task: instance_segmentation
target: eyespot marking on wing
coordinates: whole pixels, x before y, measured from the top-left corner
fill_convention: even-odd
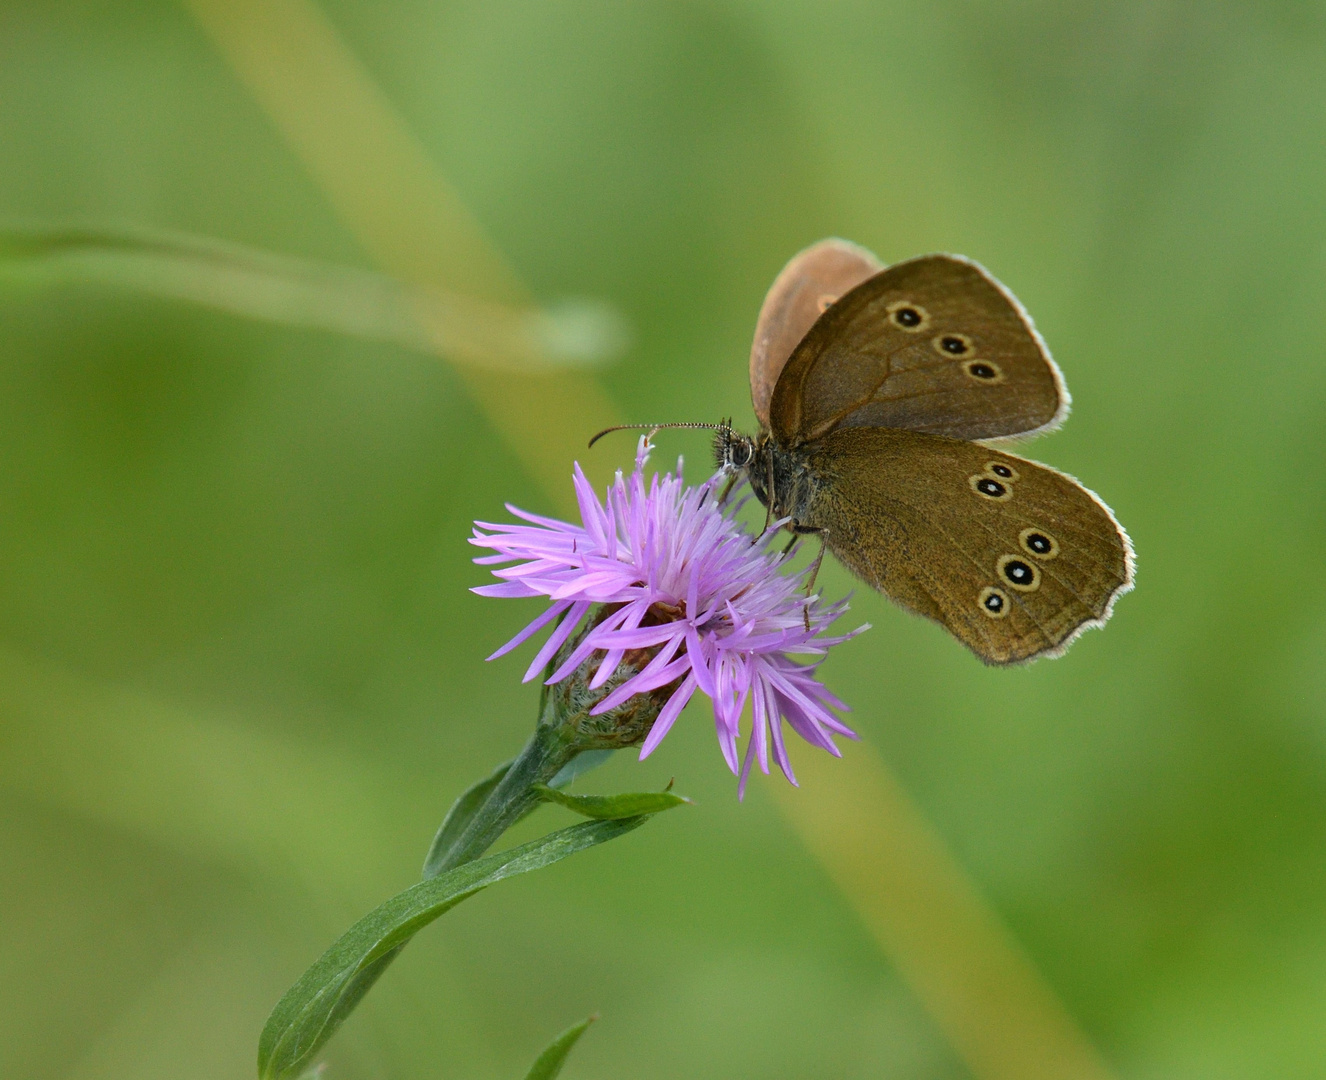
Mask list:
[[[1048,560],[1056,558],[1060,552],[1059,542],[1045,530],[1037,528],[1023,529],[1019,536],[1019,542],[1023,549],[1030,554],[1042,560]]]
[[[986,475],[974,475],[969,478],[969,484],[978,495],[994,501],[1004,501],[1011,498],[1013,493],[1010,486]]]
[[[1004,481],[1015,482],[1020,479],[1020,475],[1016,469],[1004,462],[998,461],[993,461],[986,464],[986,473]]]
[[[935,336],[931,343],[936,352],[944,356],[953,357],[965,356],[973,352],[974,346],[971,338],[962,333],[951,332]]]
[[[917,304],[903,300],[889,304],[886,309],[889,321],[896,327],[910,333],[920,333],[929,325],[930,317],[926,309]]]
[[[1000,557],[996,565],[997,576],[1016,590],[1029,593],[1038,589],[1041,582],[1041,573],[1038,567],[1017,555],[1005,555]]]
[[[978,604],[984,614],[993,619],[998,619],[1006,617],[1011,607],[1006,593],[994,586],[988,586],[982,589],[978,597]]]
[[[825,293],[819,296],[816,301],[817,309],[821,315],[839,299],[838,295]]]
[[[975,381],[989,385],[993,385],[1003,382],[1005,377],[1001,368],[996,364],[990,361],[982,359],[970,359],[963,364],[963,369],[966,375]]]

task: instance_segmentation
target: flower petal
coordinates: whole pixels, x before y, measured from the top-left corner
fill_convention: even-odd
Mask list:
[[[677,689],[663,708],[641,747],[640,756],[641,761],[650,755],[666,735],[686,704],[688,703],[696,688],[694,677],[688,676]]]
[[[748,742],[747,750],[742,765],[738,787],[738,797],[739,801],[744,801],[744,795],[754,756],[755,745],[754,738]]]
[[[498,584],[473,587],[470,591],[481,596],[504,598],[522,598],[533,597],[541,595],[537,590],[533,590],[523,583],[502,583]]]
[[[692,667],[695,672],[698,686],[707,696],[714,698],[716,691],[713,675],[709,669],[704,649],[698,633],[693,625],[687,622],[685,635],[688,654],[691,659]]]
[[[601,628],[619,623],[628,613],[630,609],[623,608],[609,614],[599,626],[590,631],[566,660],[544,680],[546,684],[551,685],[560,681],[573,672],[599,647],[596,640],[596,634]]]
[[[784,743],[782,729],[782,722],[780,719],[771,726],[771,735],[775,759],[787,780],[794,786],[799,786],[793,771]]]
[[[534,620],[503,646],[486,658],[490,661],[496,659],[517,647],[535,633],[557,617],[571,605],[567,602],[555,604]]]
[[[557,627],[542,646],[521,681],[529,682],[539,674],[576,628],[591,605],[582,601],[573,604],[561,623]]]
[[[689,657],[682,656],[660,667],[653,662],[643,671],[626,681],[591,709],[591,714],[596,715],[614,708],[633,696],[663,687],[691,672]]]

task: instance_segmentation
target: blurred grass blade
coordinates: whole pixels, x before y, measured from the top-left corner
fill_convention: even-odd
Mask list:
[[[412,130],[315,0],[182,0],[324,193],[335,211],[378,265],[401,281],[431,284],[517,303],[527,295],[523,285],[468,206],[442,174]]]
[[[422,877],[429,878],[436,875],[446,855],[488,797],[506,775],[513,762],[506,762],[501,765],[489,776],[477,782],[458,797],[447,814],[432,843],[423,866]]]
[[[691,804],[691,800],[668,791],[658,792],[631,793],[607,796],[597,795],[572,795],[542,784],[533,786],[545,801],[554,802],[587,817],[603,820],[623,819],[639,815],[650,815],[684,804]]]
[[[560,1073],[570,1051],[597,1017],[591,1016],[563,1033],[548,1047],[542,1052],[526,1076],[525,1080],[554,1080]]]
[[[545,370],[602,363],[624,352],[630,334],[619,314],[595,301],[564,301],[548,308],[502,304],[422,285],[409,285],[374,271],[265,252],[204,237],[115,228],[0,229],[0,277],[41,284],[87,281],[198,304],[251,319],[389,342],[482,367],[510,370]]]
[[[907,980],[967,1066],[972,1078],[989,1080],[1113,1080],[1113,1073],[1022,947],[983,897],[935,830],[876,752],[863,744],[841,759],[808,754],[797,762],[802,789],[775,790],[788,823],[815,854],[869,930]]]
[[[378,268],[402,282],[445,288],[521,306],[529,293],[385,94],[316,2],[306,0],[182,0],[189,9]],[[625,419],[597,380],[586,373],[556,367],[518,380],[483,365],[460,363],[458,369],[474,399],[504,441],[562,511],[574,511],[576,504],[567,480],[567,463],[579,457],[595,484],[611,480],[611,456],[583,454],[588,435]],[[543,327],[566,328],[575,322],[566,311]]]
[[[575,853],[607,841],[637,828],[647,818],[641,817],[581,823],[501,853],[471,862],[404,890],[358,921],[316,961],[280,1000],[267,1021],[259,1041],[259,1074],[262,1080],[278,1080],[297,1075],[327,1041],[400,950],[422,928],[466,898],[503,879],[547,866]]]

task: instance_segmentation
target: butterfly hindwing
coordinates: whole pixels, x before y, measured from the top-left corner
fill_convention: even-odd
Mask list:
[[[1132,560],[1128,539],[1108,508],[1080,483],[1050,468],[973,443],[923,433],[869,428],[844,428],[805,448],[813,487],[802,504],[801,523],[821,529],[829,549],[855,574],[908,609],[938,621],[987,663],[1007,664],[1061,651],[1080,631],[1107,619],[1115,597],[1132,585]]]

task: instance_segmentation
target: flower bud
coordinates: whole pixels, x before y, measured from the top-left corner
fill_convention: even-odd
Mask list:
[[[663,686],[633,695],[608,710],[596,714],[592,711],[619,687],[642,672],[660,651],[661,646],[624,650],[621,660],[604,682],[592,686],[607,654],[599,650],[592,652],[571,674],[552,685],[545,685],[539,724],[571,728],[578,750],[619,749],[639,745],[644,741],[663,708],[684,679],[680,677]],[[551,661],[549,670],[554,671],[561,667],[593,631],[622,605],[608,604],[592,608],[584,622],[561,647]]]

